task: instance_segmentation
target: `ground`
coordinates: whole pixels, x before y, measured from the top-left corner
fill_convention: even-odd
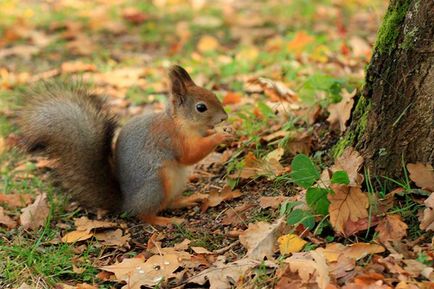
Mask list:
[[[360,107],[353,108],[356,90],[362,88],[365,71],[387,3],[379,0],[327,1],[192,1],[172,0],[137,1],[121,0],[99,1],[24,1],[6,0],[0,2],[0,171],[0,287],[6,288],[72,288],[122,288],[138,288],[142,285],[154,288],[232,288],[321,288],[431,288],[433,256],[431,249],[432,230],[429,223],[432,168],[424,164],[410,165],[401,180],[389,179],[385,176],[372,176],[361,167],[363,161],[341,136],[344,132],[351,112],[357,114]],[[119,116],[121,122],[145,111],[163,109],[168,93],[167,67],[177,63],[187,69],[196,83],[214,91],[222,101],[229,116],[228,124],[235,129],[234,140],[217,148],[215,153],[196,166],[185,196],[204,194],[207,200],[190,208],[161,212],[163,216],[184,218],[183,224],[162,227],[145,224],[125,214],[117,215],[96,210],[85,210],[69,199],[64,188],[55,182],[55,164],[43,156],[26,154],[20,147],[21,134],[16,122],[18,108],[26,102],[25,89],[43,80],[80,78],[98,94],[107,96],[111,111]],[[224,282],[218,283],[209,271],[215,269]],[[167,269],[173,255],[178,263],[173,269]],[[154,261],[153,256],[159,256],[166,261]],[[126,271],[122,273],[117,263],[122,263]],[[347,202],[356,195],[359,202]],[[347,217],[341,217],[348,204]]]

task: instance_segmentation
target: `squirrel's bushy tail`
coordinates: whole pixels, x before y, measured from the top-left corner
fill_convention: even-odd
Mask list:
[[[112,140],[117,121],[104,110],[105,101],[92,94],[79,83],[72,84],[56,83],[46,83],[27,94],[24,100],[28,103],[20,112],[19,122],[24,136],[24,144],[28,150],[43,149],[50,157],[59,160],[56,169],[63,186],[70,191],[75,199],[85,206],[90,207],[98,207],[112,210],[121,206],[121,195],[118,182],[113,174],[111,163],[112,157]]]

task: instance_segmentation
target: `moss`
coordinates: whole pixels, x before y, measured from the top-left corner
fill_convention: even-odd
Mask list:
[[[415,43],[416,35],[418,31],[418,29],[419,28],[415,27],[405,34],[404,39],[400,45],[399,47],[402,49],[408,50],[408,49],[412,48],[413,44]]]
[[[365,96],[361,96],[358,100],[355,108],[353,114],[353,120],[354,118],[353,124],[346,133],[337,143],[332,150],[332,155],[336,158],[340,156],[347,147],[354,145],[357,140],[362,136],[366,129],[368,121],[368,115],[371,108],[371,102],[364,97]]]
[[[400,27],[404,20],[410,5],[411,0],[398,0],[391,3],[385,16],[382,24],[378,32],[377,39],[375,46],[375,49],[381,53],[386,53],[390,54],[396,47],[396,41],[400,33]]]

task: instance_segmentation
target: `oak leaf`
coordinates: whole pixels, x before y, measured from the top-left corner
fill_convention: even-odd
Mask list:
[[[362,218],[368,217],[368,210],[369,202],[367,194],[362,192],[360,188],[346,185],[332,184],[331,187],[335,194],[328,194],[327,197],[330,202],[329,208],[330,222],[337,233],[345,235],[345,226],[349,220],[355,222]]]

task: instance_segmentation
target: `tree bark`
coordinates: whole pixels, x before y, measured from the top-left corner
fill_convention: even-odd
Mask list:
[[[344,146],[353,145],[364,156],[365,162],[372,175],[379,175],[393,177],[402,176],[403,164],[411,162],[421,162],[433,164],[434,154],[434,38],[434,0],[391,0],[382,25],[378,33],[373,55],[368,68],[364,87],[353,110],[349,130],[338,145]]]

